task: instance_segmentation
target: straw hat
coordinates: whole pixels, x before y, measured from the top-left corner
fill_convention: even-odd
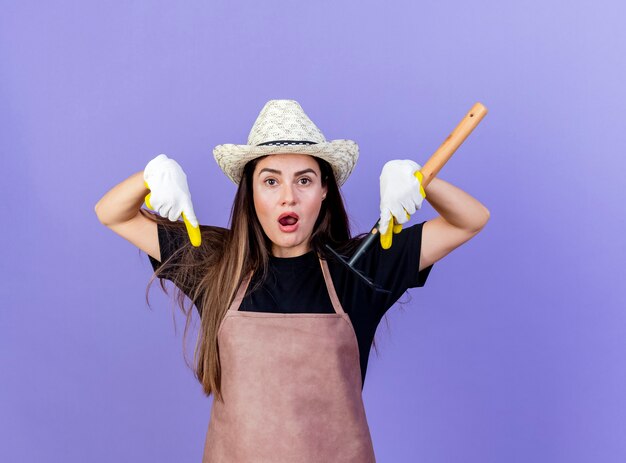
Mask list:
[[[213,150],[213,155],[219,166],[230,179],[236,184],[240,182],[245,164],[251,160],[266,155],[282,153],[295,153],[308,154],[326,160],[332,167],[338,185],[342,186],[354,168],[359,155],[358,145],[354,141],[343,139],[327,141],[323,134],[304,112],[299,103],[294,100],[270,100],[264,106],[253,125],[248,138],[248,143],[244,145],[230,144],[223,144],[216,146]]]

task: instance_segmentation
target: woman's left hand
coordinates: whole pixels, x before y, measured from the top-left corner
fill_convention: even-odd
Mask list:
[[[391,247],[393,233],[400,233],[402,225],[410,219],[410,215],[420,208],[426,195],[422,185],[421,166],[413,161],[409,160],[393,160],[385,163],[380,176],[380,213],[379,228],[381,245],[385,249]]]

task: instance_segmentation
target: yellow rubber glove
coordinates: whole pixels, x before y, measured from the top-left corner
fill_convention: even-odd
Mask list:
[[[164,154],[160,154],[149,162],[144,169],[144,185],[151,191],[145,198],[145,203],[148,208],[157,212],[160,216],[169,218],[170,221],[175,221],[182,215],[192,245],[198,247],[201,243],[201,235],[198,222],[193,207],[185,173],[177,162]]]
[[[183,218],[190,241],[193,246],[199,247],[201,243],[201,235],[199,227],[194,227],[186,217],[184,212],[181,213]],[[151,192],[145,198],[145,204],[149,209],[154,210],[150,202]],[[144,181],[146,188],[150,189],[148,182]]]
[[[380,240],[383,249],[388,249],[391,247],[393,234],[397,234],[401,232],[403,223],[407,222],[411,216],[404,206],[402,207],[405,217],[401,224],[397,220],[398,209],[392,212],[381,211],[381,218],[382,222],[379,221]],[[421,172],[418,170],[413,173],[419,184],[419,193],[422,200],[408,202],[404,202],[409,208],[413,212],[421,207],[422,201],[426,198],[426,194],[422,185],[423,177]],[[382,184],[385,179],[383,176],[388,176],[391,174],[383,169],[383,174],[381,174],[381,196],[385,194],[388,189]],[[399,170],[393,168],[390,172],[397,175]],[[389,218],[385,223],[385,217]],[[389,182],[389,178],[386,178],[387,182]],[[403,170],[406,172],[406,166]],[[421,168],[417,163],[417,167]]]

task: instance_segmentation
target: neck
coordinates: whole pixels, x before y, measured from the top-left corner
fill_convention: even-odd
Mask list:
[[[291,248],[282,247],[274,244],[272,246],[272,254],[274,257],[283,258],[297,257],[306,254],[312,250],[309,245],[304,246],[298,246]]]

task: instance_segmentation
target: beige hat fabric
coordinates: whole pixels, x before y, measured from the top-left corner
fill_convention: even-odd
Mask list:
[[[251,160],[266,155],[282,153],[295,153],[308,154],[326,160],[332,167],[338,186],[343,185],[354,168],[359,155],[359,149],[357,144],[351,140],[342,139],[327,141],[323,134],[304,112],[299,103],[294,100],[270,100],[265,105],[256,119],[248,137],[248,143],[244,145],[230,144],[223,144],[216,146],[213,150],[214,157],[220,167],[235,184],[239,184],[242,177],[245,164]]]

